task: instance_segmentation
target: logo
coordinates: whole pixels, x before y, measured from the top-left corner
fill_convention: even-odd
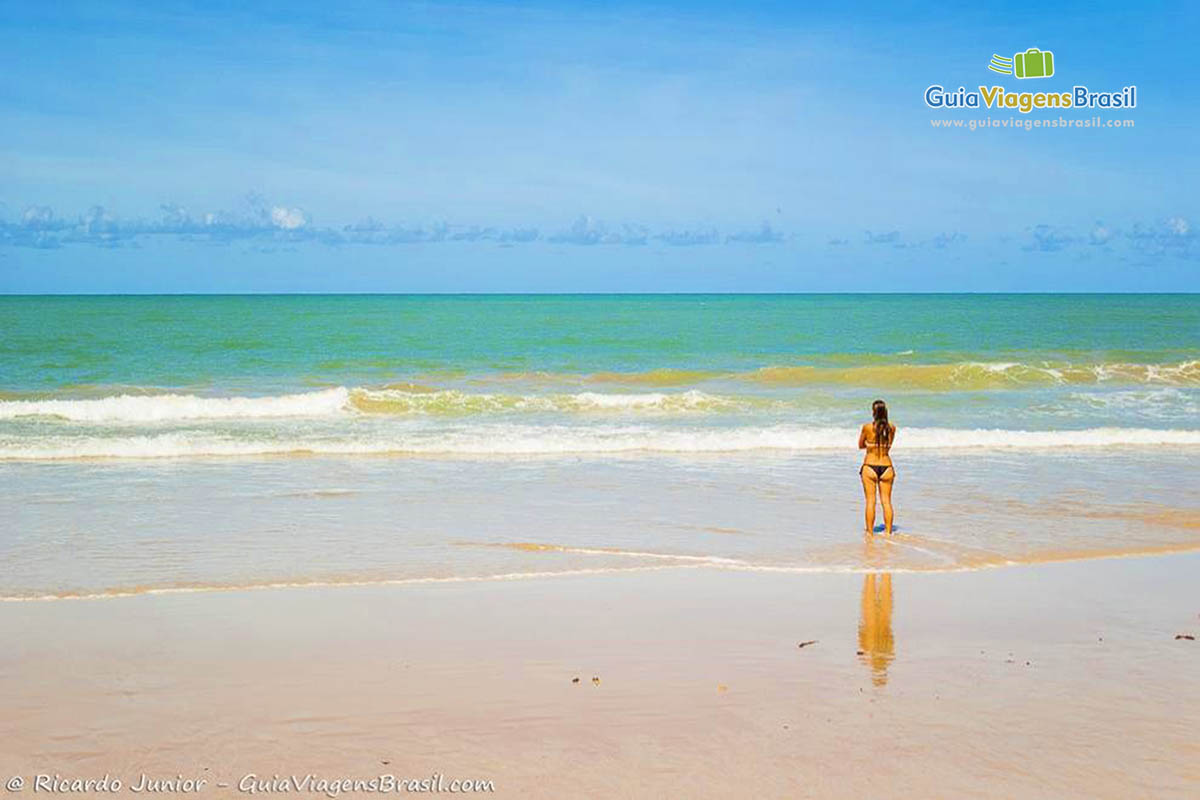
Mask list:
[[[947,88],[945,84],[936,83],[928,86],[924,94],[925,106],[936,109],[965,109],[1012,110],[1022,114],[1058,113],[1067,109],[1132,109],[1137,107],[1137,86],[1132,84],[1115,90],[1095,91],[1083,84],[1058,87],[1052,85],[1039,87],[1040,91],[1011,91],[1000,85],[978,85],[974,91],[961,84],[956,90]],[[1040,79],[1056,77],[1056,59],[1052,51],[1032,47],[1009,57],[993,54],[987,66],[992,72],[1021,79]]]
[[[1011,58],[993,54],[987,69],[1000,74],[1013,75],[1018,79],[1045,78],[1053,76],[1055,72],[1054,57],[1052,51],[1043,51],[1036,48],[1030,48],[1022,53],[1017,53]]]

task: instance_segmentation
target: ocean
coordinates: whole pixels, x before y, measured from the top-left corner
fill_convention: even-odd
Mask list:
[[[548,574],[634,569],[741,569],[781,571],[964,570],[1059,559],[1128,556],[1200,547],[1200,492],[1190,474],[1200,453],[1200,298],[1193,295],[688,295],[538,296],[0,296],[0,596],[11,599],[121,596],[149,592],[440,580],[501,580]],[[877,396],[886,399],[899,430],[895,447],[898,535],[891,539],[863,537],[856,432]]]

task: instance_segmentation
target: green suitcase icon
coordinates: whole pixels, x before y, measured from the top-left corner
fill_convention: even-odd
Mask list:
[[[1051,77],[1054,73],[1054,60],[1052,51],[1041,51],[1037,48],[1030,48],[1024,53],[1018,53],[1014,55],[1014,72],[1016,77],[1022,79]]]

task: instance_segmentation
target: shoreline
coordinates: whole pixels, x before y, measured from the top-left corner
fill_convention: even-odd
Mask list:
[[[1174,544],[1098,553],[1050,554],[1024,560],[1009,559],[986,563],[962,564],[939,567],[842,565],[783,565],[722,563],[730,560],[714,557],[657,553],[632,553],[551,546],[538,546],[561,552],[620,555],[680,561],[684,563],[621,567],[604,567],[475,575],[407,577],[368,579],[345,579],[286,580],[230,585],[165,586],[22,596],[18,595],[0,596],[0,603],[43,603],[124,600],[145,597],[180,595],[228,594],[310,590],[338,591],[344,589],[452,584],[499,583],[546,580],[562,580],[585,577],[672,571],[698,570],[787,575],[869,575],[883,572],[902,575],[942,575],[1100,561],[1161,558],[1200,552],[1200,542]],[[896,542],[882,534],[876,534],[878,542]]]

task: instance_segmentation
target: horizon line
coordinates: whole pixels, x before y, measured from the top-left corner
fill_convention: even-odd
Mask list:
[[[263,291],[229,292],[223,291],[201,292],[0,292],[0,298],[137,297],[446,297],[679,297],[723,296],[771,297],[788,296],[1091,296],[1200,296],[1200,291],[1144,291],[1128,290],[1106,291],[1082,291],[1011,290],[1007,291],[913,291],[909,292],[853,291],[634,291],[545,291],[514,292],[492,291],[422,292],[388,291],[309,291],[281,292]]]

